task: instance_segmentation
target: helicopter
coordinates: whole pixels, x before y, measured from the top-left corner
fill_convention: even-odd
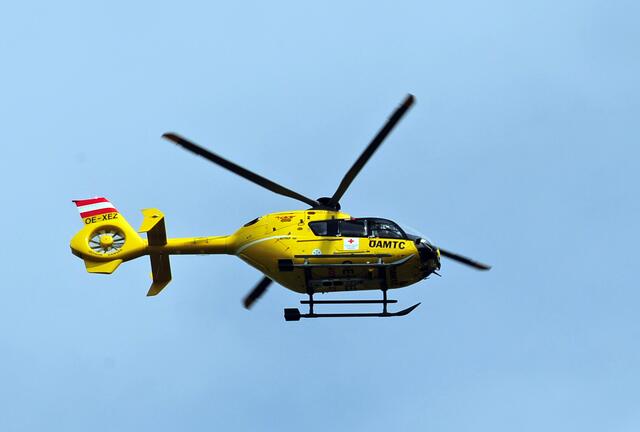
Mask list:
[[[85,226],[70,240],[71,252],[83,260],[89,273],[111,274],[124,262],[146,255],[150,257],[153,281],[146,295],[154,296],[160,293],[172,279],[169,255],[196,254],[222,254],[235,255],[265,275],[244,298],[243,303],[247,310],[262,296],[274,281],[294,292],[308,296],[301,304],[308,306],[308,312],[302,314],[298,308],[284,308],[285,321],[298,321],[303,318],[357,317],[392,317],[409,315],[420,303],[395,312],[390,312],[387,306],[398,302],[388,298],[388,290],[406,287],[439,273],[442,256],[479,270],[490,270],[490,266],[434,245],[429,240],[406,232],[396,222],[380,217],[353,217],[341,210],[340,200],[361,170],[393,129],[414,103],[415,97],[409,93],[344,176],[332,196],[312,199],[238,165],[172,132],[163,134],[164,138],[270,191],[305,203],[310,208],[269,214],[252,219],[231,235],[182,238],[167,238],[164,214],[156,208],[142,209],[143,221],[137,233],[105,196],[74,201]],[[349,292],[363,290],[381,291],[383,298],[370,300],[358,299],[319,300],[313,296],[319,293]],[[381,310],[374,312],[317,313],[317,305],[350,305],[354,304],[381,305]],[[145,233],[146,239],[138,234]]]

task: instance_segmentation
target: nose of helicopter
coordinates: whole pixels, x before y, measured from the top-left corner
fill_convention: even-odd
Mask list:
[[[417,248],[419,252],[422,270],[427,272],[429,274],[440,269],[440,252],[438,248],[430,243],[424,239],[420,239],[420,240],[417,244]]]

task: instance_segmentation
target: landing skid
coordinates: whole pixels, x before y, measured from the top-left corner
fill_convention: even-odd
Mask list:
[[[310,300],[301,300],[301,304],[309,305],[309,312],[302,314],[298,308],[284,308],[284,317],[286,321],[298,321],[302,318],[334,318],[357,317],[391,317],[407,315],[420,305],[419,303],[397,312],[389,312],[387,308],[388,304],[393,304],[398,302],[387,298],[388,282],[388,270],[393,269],[405,263],[415,256],[410,255],[395,262],[386,263],[382,260],[390,255],[355,254],[347,255],[340,255],[340,257],[377,258],[377,262],[371,263],[356,263],[346,262],[338,264],[316,263],[310,263],[309,259],[328,258],[335,259],[338,255],[296,255],[295,258],[304,258],[304,264],[294,264],[292,260],[279,260],[279,271],[292,271],[296,268],[302,268],[304,271],[306,290]],[[313,283],[318,281],[312,279],[311,268],[332,268],[334,267],[343,268],[364,267],[377,271],[383,297],[381,300],[314,300],[313,296],[315,291]],[[382,312],[356,313],[315,313],[314,306],[320,304],[382,304]],[[345,279],[336,279],[343,284]],[[330,283],[329,279],[322,282],[323,287],[325,282]]]
[[[387,312],[387,305],[397,303],[397,300],[387,300],[386,289],[383,293],[383,300],[314,300],[312,294],[309,294],[309,300],[304,300],[299,303],[309,306],[309,313],[301,313],[298,308],[288,308],[284,309],[284,317],[286,321],[298,321],[302,318],[336,318],[359,317],[381,317],[379,318],[390,317],[403,316],[407,315],[420,305],[420,303],[415,304],[405,309],[395,312]],[[380,312],[364,313],[314,313],[314,306],[320,304],[382,304],[384,309]]]

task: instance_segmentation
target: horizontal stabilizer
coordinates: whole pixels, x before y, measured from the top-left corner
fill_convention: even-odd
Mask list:
[[[144,209],[142,211],[144,219],[138,232],[147,233],[148,243],[151,246],[164,246],[167,242],[166,230],[164,220],[164,215],[159,209]]]

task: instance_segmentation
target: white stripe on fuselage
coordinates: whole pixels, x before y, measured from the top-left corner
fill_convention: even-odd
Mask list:
[[[282,235],[278,236],[273,236],[255,240],[245,244],[238,248],[235,253],[237,255],[241,253],[246,249],[252,246],[261,242],[270,240],[275,239],[289,238],[292,236],[286,235]]]

